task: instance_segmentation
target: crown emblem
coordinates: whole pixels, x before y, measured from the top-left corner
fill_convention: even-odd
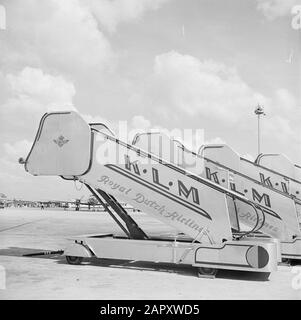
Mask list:
[[[55,143],[60,147],[61,147],[67,143],[68,142],[70,141],[68,139],[64,139],[66,138],[62,135],[61,134],[58,138],[53,140],[54,144]]]

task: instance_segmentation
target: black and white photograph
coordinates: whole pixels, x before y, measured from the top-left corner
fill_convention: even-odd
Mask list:
[[[8,300],[70,301],[89,300],[97,301],[96,318],[125,319],[147,316],[162,319],[173,315],[201,317],[203,300],[301,300],[301,0],[0,0],[0,298],[14,311]]]

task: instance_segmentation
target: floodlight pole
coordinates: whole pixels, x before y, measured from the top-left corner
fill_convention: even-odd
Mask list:
[[[258,156],[261,152],[261,142],[260,137],[261,139],[260,124],[260,117],[263,115],[265,115],[264,110],[264,108],[258,104],[254,112],[257,116],[257,121],[258,125],[257,123],[258,131]]]

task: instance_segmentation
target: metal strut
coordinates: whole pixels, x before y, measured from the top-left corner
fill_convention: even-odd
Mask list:
[[[109,214],[123,231],[130,239],[148,239],[148,236],[144,232],[138,225],[130,216],[117,200],[112,196],[108,194],[100,189],[93,189],[89,184],[85,184],[89,190],[104,207]],[[118,220],[114,214],[108,207],[108,204],[112,208],[117,215],[124,221],[126,227]]]

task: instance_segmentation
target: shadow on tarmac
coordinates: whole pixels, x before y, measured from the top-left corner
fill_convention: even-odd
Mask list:
[[[82,263],[88,270],[89,266],[97,266],[101,268],[114,268],[136,270],[141,272],[145,271],[149,271],[171,273],[187,276],[197,277],[197,268],[187,265],[177,265],[170,263],[161,263],[138,261],[133,261],[113,259],[97,258],[86,258]],[[0,249],[0,256],[8,256],[21,257],[27,259],[50,259],[56,261],[57,264],[67,264],[67,262],[64,255],[60,254],[41,255],[31,256],[23,256],[29,254],[33,254],[47,252],[45,249],[29,248],[11,247],[6,249]],[[218,279],[253,281],[268,281],[268,273],[251,272],[230,270],[224,270],[220,269],[215,278]]]

